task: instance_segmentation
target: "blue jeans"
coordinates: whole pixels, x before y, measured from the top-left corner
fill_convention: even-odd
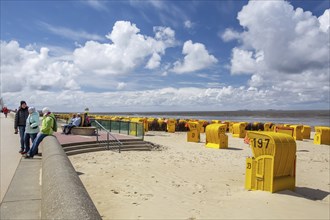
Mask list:
[[[63,128],[63,133],[68,134],[72,133],[71,132],[71,130],[73,127],[77,127],[76,126],[70,123],[71,124],[64,125]]]
[[[25,126],[18,126],[18,127],[20,138],[21,149],[24,150],[24,138],[25,130]]]
[[[39,132],[37,135],[37,136],[34,141],[31,148],[27,154],[29,155],[27,156],[33,157],[36,153],[38,151],[38,147],[41,142],[47,135]]]
[[[37,133],[25,133],[24,139],[25,145],[25,150],[23,151],[28,152],[30,149],[30,138],[32,142],[33,143],[37,135]]]

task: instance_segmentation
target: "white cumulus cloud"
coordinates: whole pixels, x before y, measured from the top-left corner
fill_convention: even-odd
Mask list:
[[[254,73],[257,69],[256,67],[258,62],[257,57],[258,54],[253,54],[253,52],[252,51],[248,51],[237,48],[233,48],[232,53],[231,68],[231,72],[234,74],[242,74],[247,73],[245,74]]]
[[[320,23],[320,27],[321,31],[326,32],[330,33],[329,32],[330,26],[330,9],[326,9],[328,10],[325,10],[324,14],[318,18],[318,19]]]
[[[117,21],[114,25],[112,32],[105,36],[113,43],[101,43],[94,41],[87,41],[83,47],[77,48],[74,52],[74,62],[82,71],[105,75],[116,75],[125,74],[144,64],[148,69],[158,67],[162,56],[165,52],[166,48],[171,47],[175,45],[175,33],[171,28],[161,27],[154,28],[155,37],[153,37],[142,35],[136,25],[128,21]],[[146,60],[150,60],[148,64],[145,65]]]
[[[298,8],[295,9],[288,1],[249,1],[247,5],[242,8],[237,17],[244,30],[241,34],[228,29],[223,36],[224,40],[238,39],[241,44],[232,49],[232,53],[230,69],[232,74],[251,74],[251,78],[248,83],[251,87],[258,88],[267,88],[271,91],[281,91],[280,95],[281,99],[289,94],[293,93],[297,95],[290,102],[302,101],[300,102],[312,101],[316,99],[328,102],[329,98],[329,83],[330,77],[329,72],[330,52],[329,9],[325,11],[323,15],[319,17],[314,16],[311,12]]]
[[[183,48],[182,52],[185,56],[183,60],[184,61],[176,61],[172,70],[173,72],[178,73],[186,73],[195,71],[211,67],[214,64],[218,62],[218,61],[213,55],[209,54],[209,53],[205,47],[204,44],[198,43],[194,43],[190,40],[185,42]]]
[[[285,1],[250,1],[238,14],[239,23],[247,30],[242,33],[243,46],[246,50],[254,53],[262,51],[264,55],[264,62],[269,70],[274,70],[285,73],[299,73],[307,69],[321,69],[325,67],[329,60],[329,33],[321,32],[319,19],[309,12],[305,12],[300,8],[294,9],[292,5]],[[238,59],[235,63],[240,63]]]
[[[70,61],[65,61],[59,60],[49,57],[49,48],[42,48],[38,51],[29,46],[26,48],[21,48],[17,41],[11,41],[9,42],[1,41],[1,70],[3,87],[2,88],[3,92],[12,91],[10,92],[20,91],[25,89],[40,90],[56,90],[65,89],[72,90],[80,88],[75,79],[80,72]]]
[[[221,38],[226,42],[233,40],[235,40],[240,39],[241,35],[240,37],[240,33],[230,28],[227,28],[224,33],[221,34]]]
[[[160,66],[160,64],[161,58],[159,54],[156,53],[155,52],[149,60],[146,66],[147,69],[154,69]]]

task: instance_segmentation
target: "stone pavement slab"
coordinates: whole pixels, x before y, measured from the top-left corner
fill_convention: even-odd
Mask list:
[[[22,158],[17,169],[6,194],[1,204],[0,209],[0,219],[40,219],[41,215],[40,210],[41,212],[41,164],[42,162],[41,157],[36,156],[34,159],[26,159]]]

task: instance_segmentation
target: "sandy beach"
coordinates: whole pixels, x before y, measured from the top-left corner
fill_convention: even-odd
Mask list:
[[[295,192],[287,190],[275,193],[260,191],[248,191],[244,189],[245,177],[245,158],[252,155],[251,149],[240,138],[233,138],[229,133],[229,149],[215,149],[205,148],[205,134],[201,134],[201,143],[195,143],[187,142],[185,132],[168,133],[151,131],[146,134],[145,140],[159,145],[159,148],[152,151],[129,151],[120,153],[111,151],[82,154],[69,157],[103,219],[329,219],[330,184],[329,177],[329,145],[314,145],[312,140],[296,141],[297,149],[296,188]]]

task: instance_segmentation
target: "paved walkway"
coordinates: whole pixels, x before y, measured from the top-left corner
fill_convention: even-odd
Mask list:
[[[37,157],[33,160],[24,160],[18,152],[20,150],[19,135],[14,133],[14,123],[13,114],[5,118],[3,114],[1,114],[0,119],[1,128],[0,132],[1,136],[1,141],[0,145],[1,169],[0,177],[1,181],[1,194],[0,215],[0,219],[40,219],[41,199],[41,184],[40,180],[41,172],[41,157]]]
[[[5,118],[4,114],[0,113],[0,171],[0,184],[1,188],[0,195],[0,203],[4,197],[10,183],[18,166],[21,156],[18,152],[20,150],[19,135],[14,133],[14,119],[9,114],[7,118]]]

